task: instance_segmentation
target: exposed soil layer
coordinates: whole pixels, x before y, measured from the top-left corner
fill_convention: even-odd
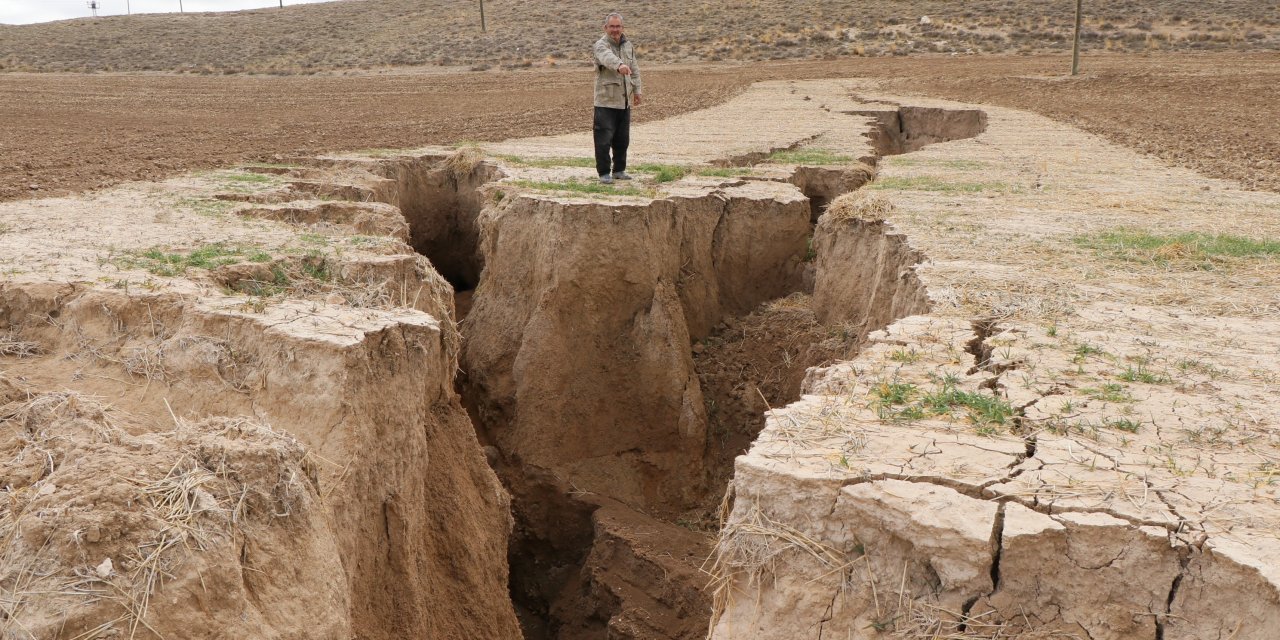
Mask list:
[[[275,155],[500,139],[584,129],[589,123],[590,81],[577,71],[528,71],[524,72],[379,75],[311,78],[41,75],[12,73],[0,74],[0,117],[5,123],[0,170],[0,199],[40,197],[97,188],[130,180],[148,180]],[[892,79],[896,92],[931,94],[1038,111],[1209,175],[1239,180],[1254,188],[1280,190],[1280,129],[1269,112],[1280,99],[1280,73],[1276,54],[1092,55],[1083,59],[1084,76],[1064,79],[1069,61],[1063,57],[896,58],[647,69],[650,99],[637,113],[637,121],[653,120],[716,104],[756,80],[852,76]]]
[[[4,503],[0,534],[6,542],[0,580],[13,595],[4,626],[21,638],[74,638],[128,629],[158,637],[244,636],[386,638],[418,637],[425,628],[437,637],[510,638],[517,624],[504,591],[506,532],[510,525],[507,498],[487,466],[451,387],[457,338],[423,313],[393,318],[371,311],[347,317],[345,337],[314,303],[241,312],[242,302],[213,295],[128,292],[74,284],[6,284],[0,287],[0,324],[8,346],[0,360]],[[437,276],[432,290],[417,300],[428,307],[448,288]],[[447,319],[448,308],[436,305],[434,312]]]
[[[705,460],[710,487],[725,487],[731,476],[733,459],[745,452],[764,426],[764,412],[770,408],[783,406],[799,397],[806,369],[851,357],[857,352],[861,337],[857,327],[819,324],[809,295],[797,293],[768,303],[745,316],[726,319],[713,334],[694,344],[694,362],[706,404],[708,430]],[[717,529],[721,494],[709,491],[702,503],[682,516],[689,525],[704,530]]]

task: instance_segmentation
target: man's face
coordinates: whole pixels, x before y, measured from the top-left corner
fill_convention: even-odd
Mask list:
[[[605,32],[612,41],[616,43],[620,41],[623,33],[623,24],[621,18],[615,17],[610,19],[605,26]]]

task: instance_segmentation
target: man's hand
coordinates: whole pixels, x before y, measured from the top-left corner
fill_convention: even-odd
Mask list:
[[[632,97],[634,106],[639,106],[642,102],[643,99],[641,94],[634,94]]]
[[[618,73],[624,76],[628,76],[632,75],[632,71],[630,67],[626,64],[621,64],[617,69]]]

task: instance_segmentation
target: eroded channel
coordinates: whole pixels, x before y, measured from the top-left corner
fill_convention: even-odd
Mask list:
[[[685,190],[648,202],[589,201],[506,188],[501,167],[461,155],[384,164],[384,175],[395,183],[387,198],[406,215],[413,243],[456,287],[463,340],[458,387],[493,466],[512,496],[516,524],[510,548],[511,592],[528,638],[599,638],[621,632],[625,637],[692,638],[705,636],[710,606],[703,572],[734,458],[748,448],[762,427],[765,410],[797,400],[807,368],[854,356],[866,334],[902,317],[928,311],[929,301],[913,269],[924,258],[883,222],[883,200],[853,200],[828,210],[830,202],[870,181],[872,168],[796,167],[788,181],[743,179]],[[977,134],[970,117],[954,132],[934,120],[916,139],[954,139]],[[903,117],[889,119],[903,138]]]

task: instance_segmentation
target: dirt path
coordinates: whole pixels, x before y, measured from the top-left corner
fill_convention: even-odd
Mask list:
[[[299,78],[17,74],[0,74],[0,200],[59,195],[135,180],[151,180],[192,169],[217,167],[260,156],[491,140],[568,132],[584,127],[590,86],[583,70],[563,70],[453,74],[417,73]],[[653,68],[649,77],[652,100],[637,117],[649,121],[716,104],[758,80],[862,76],[896,78],[894,91],[931,94],[1033,110],[1074,123],[1118,141],[1220,177],[1235,178],[1257,188],[1280,189],[1280,129],[1269,115],[1280,85],[1280,54],[1216,54],[1096,57],[1085,60],[1086,76],[1072,81],[1051,80],[1065,61],[1046,57],[883,58],[725,66]]]

